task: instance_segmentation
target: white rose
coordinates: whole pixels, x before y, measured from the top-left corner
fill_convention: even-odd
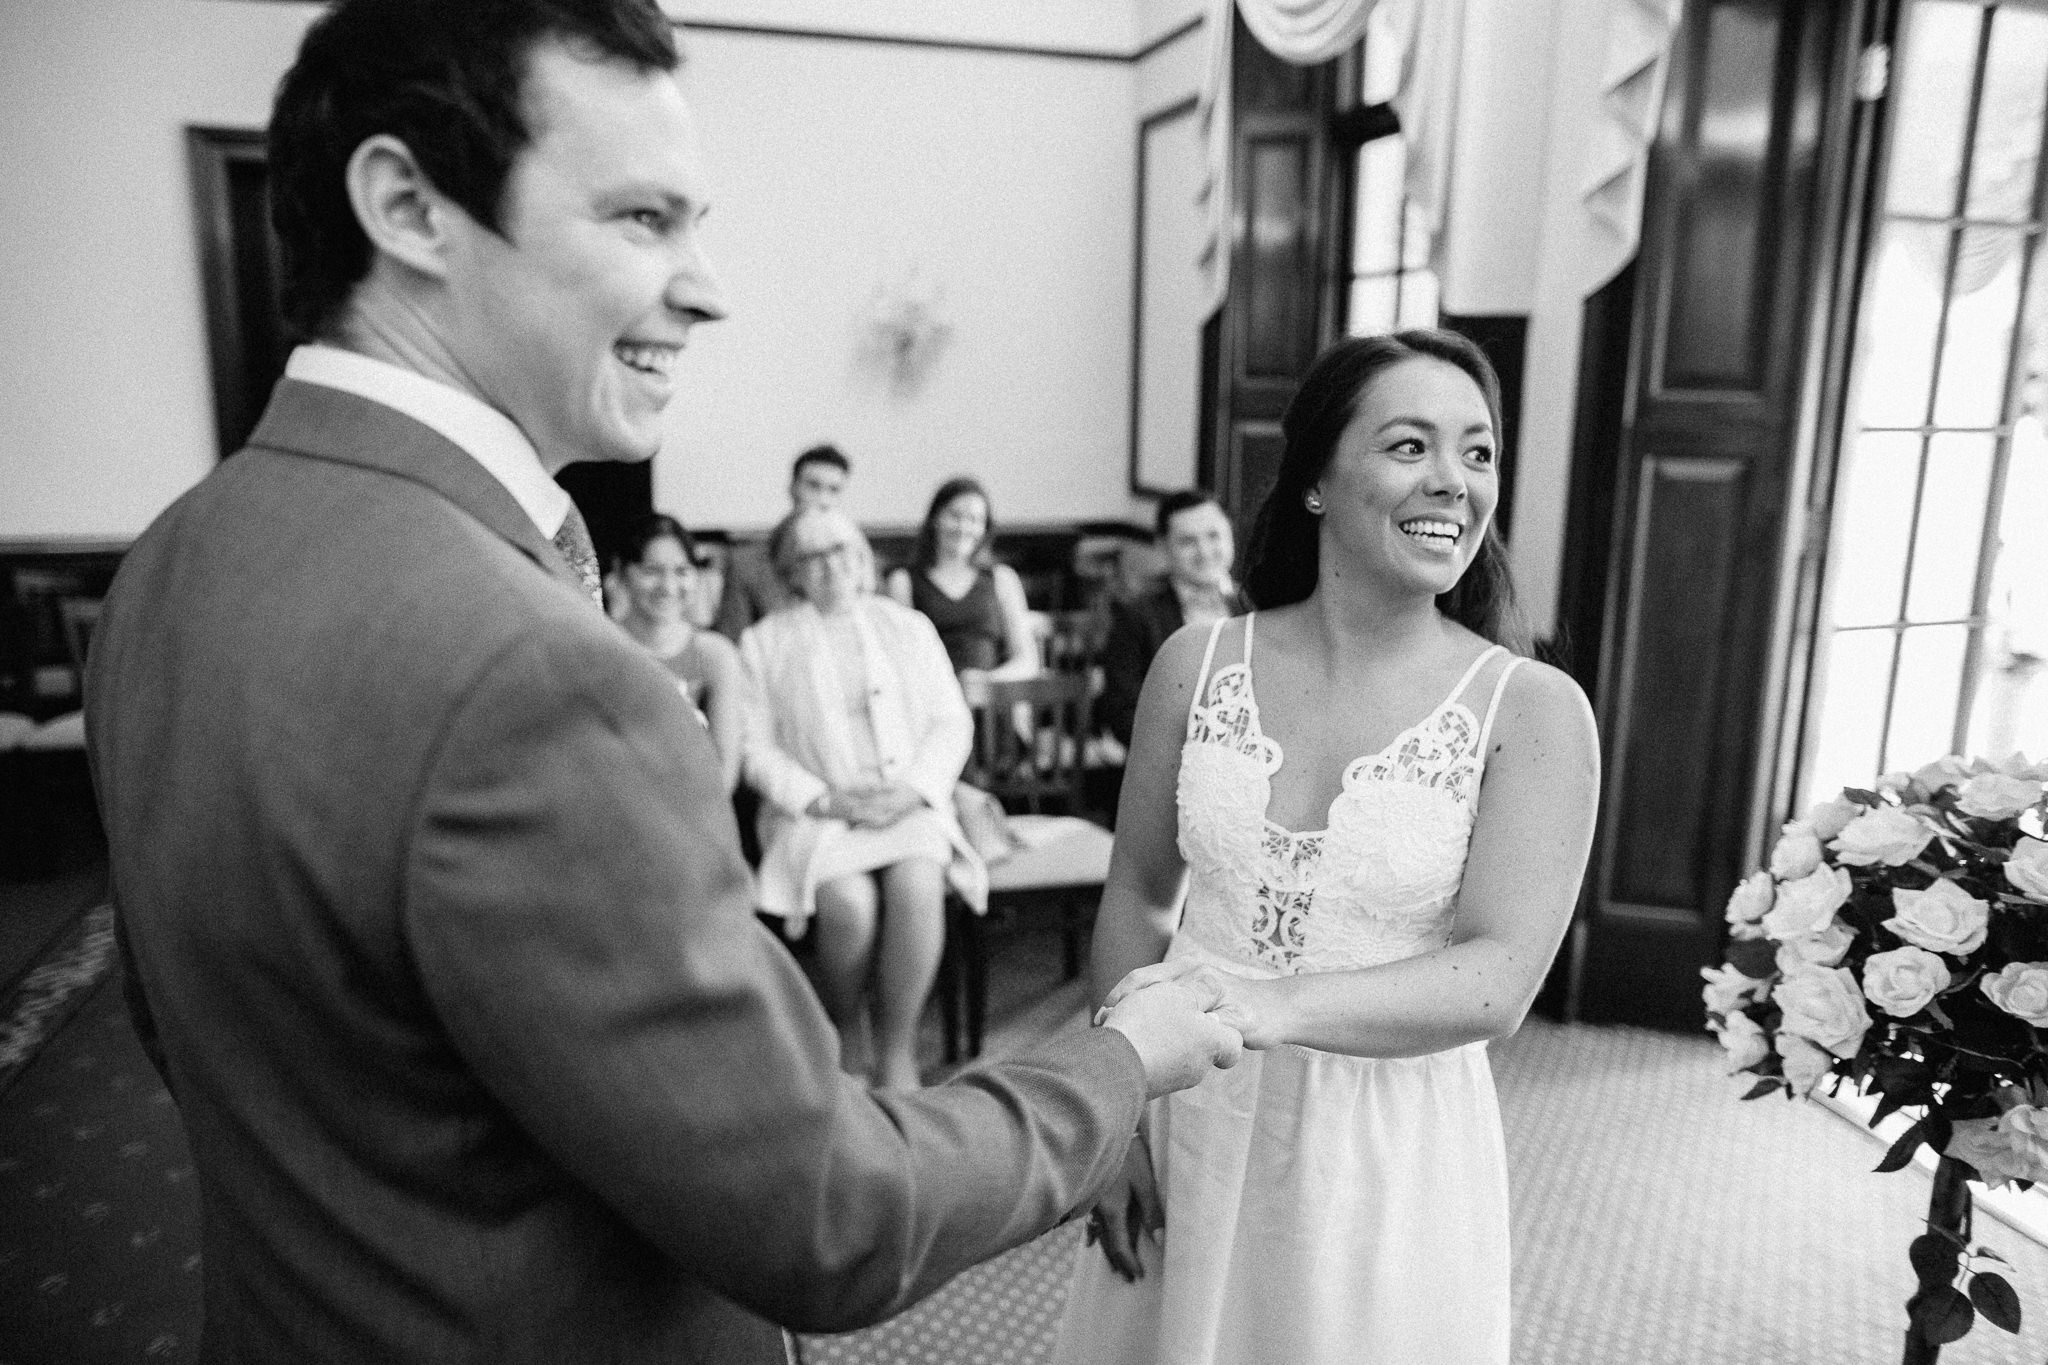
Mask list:
[[[2048,784],[2048,761],[2036,764],[2030,764],[2025,754],[2017,751],[2008,756],[2004,761],[1994,766],[1995,770],[2011,777],[2041,781]]]
[[[1759,870],[1743,880],[1735,889],[1728,902],[1724,917],[1732,927],[1753,924],[1762,918],[1771,908],[1775,895],[1773,879],[1769,873]]]
[[[1788,976],[1774,989],[1772,998],[1783,1012],[1779,1032],[1803,1036],[1840,1057],[1853,1057],[1871,1023],[1861,991],[1848,969],[1811,967]]]
[[[1914,775],[1908,772],[1898,771],[1881,775],[1877,781],[1877,791],[1903,795],[1914,780]]]
[[[2009,883],[2022,894],[2048,903],[2048,842],[2031,836],[2022,836],[2015,845],[2005,866],[2005,874]]]
[[[1826,1051],[1802,1036],[1781,1032],[1776,1037],[1776,1046],[1785,1076],[1796,1094],[1806,1097],[1831,1068],[1835,1059]]]
[[[2030,1179],[2012,1141],[1999,1129],[2002,1118],[1955,1120],[1944,1154],[1967,1163],[1976,1169],[1981,1182],[1989,1188],[1995,1188],[2016,1179]]]
[[[1904,1018],[1916,1014],[1951,983],[1951,975],[1942,960],[1932,952],[1911,945],[1873,954],[1865,962],[1863,979],[1864,991],[1870,1002],[1894,1017]]]
[[[1726,1017],[1716,1030],[1719,1040],[1729,1056],[1731,1074],[1752,1067],[1770,1055],[1770,1045],[1760,1026],[1745,1013],[1737,1011]]]
[[[1922,767],[1911,774],[1911,779],[1930,794],[1938,792],[1944,788],[1960,784],[1970,777],[1972,770],[1970,765],[1957,755],[1950,755]]]
[[[1845,869],[1822,867],[1804,877],[1779,885],[1773,908],[1764,916],[1762,923],[1767,935],[1781,943],[1791,939],[1821,934],[1832,923],[1835,912],[1847,901],[1854,887],[1850,875]]]
[[[1880,806],[1866,811],[1848,824],[1830,845],[1843,863],[1862,866],[1881,862],[1888,866],[1899,866],[1915,858],[1933,837],[1934,830],[1921,820],[1896,807]]]
[[[2013,777],[1998,773],[1984,773],[1972,777],[1961,787],[1956,805],[1966,814],[1983,819],[2000,820],[2015,817],[2040,800],[2044,789],[2043,782]]]
[[[1748,976],[1732,966],[1701,967],[1701,974],[1706,983],[1702,993],[1708,1014],[1732,1015],[1752,1001],[1760,1001],[1768,997],[1770,981]]]
[[[1975,951],[1985,940],[1989,914],[1989,903],[1970,896],[1954,882],[1943,879],[1920,891],[1896,887],[1893,892],[1895,915],[1882,923],[1906,942],[1933,951],[1962,956]]]
[[[1801,821],[1794,821],[1783,825],[1781,837],[1770,855],[1769,870],[1777,879],[1792,880],[1806,876],[1821,864],[1822,848],[1815,829]]]
[[[1830,801],[1818,803],[1809,810],[1804,821],[1813,831],[1817,838],[1824,841],[1835,837],[1866,808],[1856,803],[1839,797]]]
[[[1837,965],[1853,942],[1853,931],[1837,917],[1820,934],[1789,939],[1779,944],[1774,957],[1779,971],[1788,974],[1806,966],[1831,967]]]
[[[2048,1110],[2029,1105],[2021,1104],[2007,1110],[1998,1120],[1999,1131],[2008,1140],[2020,1171],[2020,1177],[2032,1181],[2048,1180]]]
[[[2011,963],[1996,973],[1983,977],[1979,984],[1983,991],[2000,1009],[2037,1027],[2048,1026],[2048,963]]]

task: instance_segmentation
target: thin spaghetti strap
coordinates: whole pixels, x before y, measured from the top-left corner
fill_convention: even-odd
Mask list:
[[[1496,644],[1481,653],[1468,668],[1449,694],[1451,701],[1461,697],[1485,664],[1496,654],[1504,651],[1504,647]]]
[[[1525,659],[1513,656],[1503,668],[1495,683],[1492,695],[1482,726],[1476,751],[1482,754],[1486,751],[1492,726],[1505,689],[1506,680]]]
[[[1200,707],[1211,664],[1224,619],[1220,619],[1212,625],[1198,674],[1196,688],[1193,695],[1192,706]]]
[[[1248,673],[1250,668],[1252,653],[1253,627],[1256,615],[1256,610],[1246,614],[1244,619],[1243,642],[1243,664]]]

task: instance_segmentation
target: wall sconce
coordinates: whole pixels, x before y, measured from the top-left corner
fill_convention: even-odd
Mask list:
[[[879,284],[864,313],[863,348],[867,363],[884,375],[899,398],[911,396],[926,382],[954,331],[943,315],[943,286],[926,278],[913,266],[895,280]]]

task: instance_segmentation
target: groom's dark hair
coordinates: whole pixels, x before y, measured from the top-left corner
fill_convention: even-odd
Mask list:
[[[278,91],[268,135],[271,219],[281,247],[281,289],[286,325],[303,340],[324,335],[369,267],[372,249],[347,197],[344,176],[350,158],[366,138],[385,133],[404,143],[434,186],[485,227],[500,233],[505,185],[519,152],[532,140],[522,101],[532,51],[543,41],[561,41],[595,59],[622,61],[643,72],[675,70],[680,61],[670,24],[652,0],[345,0],[313,23]]]

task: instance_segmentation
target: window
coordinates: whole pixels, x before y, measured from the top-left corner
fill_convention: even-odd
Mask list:
[[[1438,280],[1430,267],[1431,243],[1425,215],[1406,194],[1407,138],[1396,133],[1364,142],[1356,151],[1352,221],[1351,271],[1347,304],[1347,329],[1350,335],[1372,335],[1402,328],[1435,326],[1439,318]],[[1399,87],[1401,52],[1391,44],[1367,43],[1364,52],[1360,98],[1365,106],[1385,104]]]
[[[2019,748],[2038,758],[2048,749],[2048,437],[2048,283],[2039,267],[2044,96],[2048,91],[2048,12],[2015,4],[1912,0],[1901,27],[1884,191],[1863,289],[1818,630],[1817,706],[1809,725],[1800,802],[1953,752],[2000,758]]]

